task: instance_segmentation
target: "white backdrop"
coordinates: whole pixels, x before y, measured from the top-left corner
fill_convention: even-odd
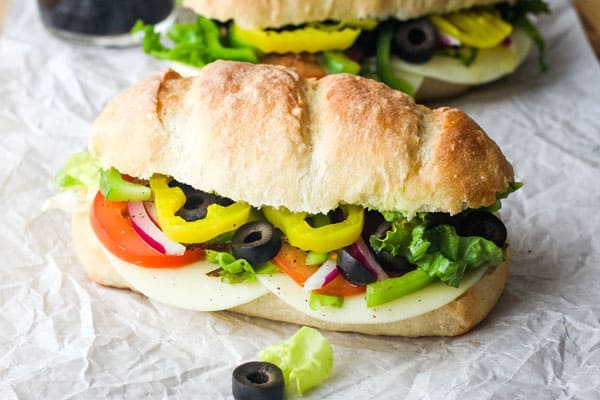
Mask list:
[[[44,200],[53,194],[52,177],[70,153],[84,149],[91,122],[109,97],[163,64],[145,57],[139,49],[113,50],[71,46],[49,36],[42,27],[33,1],[10,1],[0,45],[0,399],[143,398],[229,399],[231,372],[240,362],[255,358],[260,349],[291,336],[298,326],[251,319],[227,313],[204,314],[172,309],[130,292],[99,287],[87,280],[72,251],[68,216],[60,211],[40,212]],[[600,398],[600,68],[587,43],[573,8],[564,1],[554,0],[554,13],[539,22],[548,45],[549,72],[539,76],[535,53],[515,75],[448,103],[468,111],[499,144],[526,186],[504,203],[503,217],[508,227],[513,259],[508,287],[490,317],[471,333],[457,338],[383,338],[323,331],[334,347],[335,363],[333,375],[305,397],[309,398],[358,399],[515,399]]]

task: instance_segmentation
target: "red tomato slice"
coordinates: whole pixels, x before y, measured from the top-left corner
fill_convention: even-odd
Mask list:
[[[154,268],[169,267],[180,267],[205,258],[204,249],[200,248],[189,249],[182,256],[168,255],[159,252],[144,241],[135,231],[130,221],[127,208],[127,202],[115,202],[106,200],[99,190],[90,209],[90,222],[98,238],[107,249],[113,254],[124,261],[144,267]]]
[[[281,271],[285,273],[297,283],[302,286],[309,277],[316,271],[317,267],[313,266],[308,266],[305,264],[306,254],[305,252],[285,242],[278,254],[274,257],[273,262],[278,266]],[[350,283],[340,275],[322,288],[314,291],[314,293],[337,296],[350,296],[360,294],[365,291],[365,286],[357,286]]]
[[[361,294],[366,291],[366,286],[360,286],[354,285],[348,282],[342,275],[339,275],[322,288],[314,290],[315,293],[326,295],[339,296],[351,296]]]
[[[285,273],[299,285],[303,286],[306,280],[317,270],[317,266],[308,266],[305,264],[306,256],[305,252],[285,242],[284,242],[278,254],[271,260],[278,266],[281,271]]]

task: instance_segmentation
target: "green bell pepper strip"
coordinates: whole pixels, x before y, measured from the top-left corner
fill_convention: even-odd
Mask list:
[[[303,212],[291,212],[284,208],[263,207],[262,211],[268,221],[283,232],[291,245],[298,247],[306,251],[327,252],[339,249],[347,246],[355,242],[360,236],[364,222],[364,211],[360,206],[346,205],[340,206],[346,217],[344,221],[314,228],[306,221],[308,214]]]
[[[150,187],[153,193],[157,212],[158,223],[166,236],[175,241],[188,244],[195,243],[204,243],[224,233],[237,229],[248,221],[252,209],[246,202],[236,202],[228,206],[222,206],[214,203],[208,206],[205,218],[189,222],[174,214],[186,203],[186,196],[180,187],[168,187],[168,180],[166,176],[156,174],[150,180]]]
[[[377,281],[367,285],[366,290],[367,307],[374,307],[394,300],[403,296],[408,295],[424,288],[436,280],[438,278],[431,277],[421,269],[416,269],[398,277]]]
[[[316,265],[320,265],[324,263],[327,259],[329,253],[325,252],[321,252],[309,251],[306,256],[305,265],[311,266]]]
[[[112,167],[110,169],[101,171],[99,184],[100,190],[106,199],[112,201],[145,201],[151,199],[151,190],[147,186],[127,181],[122,178],[122,176],[116,168]]]
[[[342,52],[329,51],[325,51],[320,54],[319,61],[325,68],[329,74],[344,73],[348,73],[356,75],[360,72],[361,66],[357,63],[349,58]]]
[[[376,50],[376,68],[377,74],[382,81],[393,89],[399,90],[409,95],[414,96],[415,93],[413,87],[406,81],[395,75],[390,61],[391,43],[395,27],[393,23],[384,23],[382,27],[377,39]]]
[[[336,296],[319,294],[311,291],[309,297],[309,307],[313,310],[317,310],[323,307],[342,308],[344,304],[344,296]]]

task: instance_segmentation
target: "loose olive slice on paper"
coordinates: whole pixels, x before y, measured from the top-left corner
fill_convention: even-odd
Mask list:
[[[252,361],[240,365],[234,369],[232,376],[232,392],[235,400],[279,400],[283,398],[284,390],[284,379],[281,369],[277,366],[271,363],[266,362]]]
[[[457,234],[461,236],[480,236],[493,242],[499,247],[503,247],[506,241],[507,235],[507,231],[505,226],[501,220],[492,213],[485,211],[473,211],[468,213],[457,223],[456,228]]]
[[[337,268],[341,275],[350,283],[361,286],[376,281],[376,277],[360,262],[344,249],[338,251]]]
[[[247,260],[254,266],[262,264],[272,259],[278,253],[281,248],[282,244],[281,234],[268,221],[256,221],[245,224],[237,230],[233,237],[231,246],[233,254],[236,258],[242,258]]]
[[[426,19],[422,18],[407,21],[399,23],[394,36],[393,50],[398,57],[411,63],[423,63],[428,61],[433,56],[438,43],[437,30],[433,24]]]

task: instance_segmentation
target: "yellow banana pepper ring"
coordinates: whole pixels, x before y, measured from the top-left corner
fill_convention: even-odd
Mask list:
[[[497,13],[487,10],[471,10],[439,15],[434,15],[429,17],[431,22],[435,25],[438,30],[459,40],[462,44],[478,48],[491,48],[500,44],[512,31],[513,27],[502,19]]]
[[[286,236],[289,243],[306,251],[327,252],[339,249],[354,243],[360,237],[364,222],[364,211],[360,206],[345,205],[340,206],[347,218],[343,221],[338,223],[334,223],[315,228],[311,227],[306,220],[308,214],[303,212],[293,213],[284,208],[277,209],[270,207],[263,207],[262,211],[268,221],[283,232]]]
[[[264,53],[286,53],[290,52],[294,53],[307,52],[313,53],[330,50],[344,50],[350,47],[355,41],[361,32],[361,28],[348,27],[338,30],[331,30],[324,28],[309,26],[293,30],[278,31],[257,29],[244,29],[233,23],[230,32],[232,43],[238,46],[251,46],[259,50]]]
[[[189,244],[206,242],[222,234],[238,228],[247,222],[252,208],[246,202],[236,202],[228,206],[222,206],[214,203],[208,206],[205,218],[189,222],[174,214],[186,203],[186,196],[180,187],[168,187],[169,180],[166,176],[155,174],[150,178],[150,187],[153,193],[155,202],[158,222],[166,236],[177,242]]]

